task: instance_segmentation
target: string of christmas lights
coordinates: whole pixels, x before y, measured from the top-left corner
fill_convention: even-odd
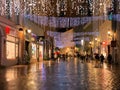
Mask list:
[[[78,26],[82,24],[88,23],[92,21],[92,20],[94,21],[100,19],[100,20],[104,19],[108,19],[106,15],[106,13],[107,3],[111,3],[111,4],[114,3],[109,1],[111,0],[0,0],[0,15],[3,16],[10,18],[14,17],[15,15],[24,14],[26,18],[27,18],[36,23],[40,25],[49,25],[50,27],[61,28],[66,28]],[[87,17],[91,12],[93,13],[93,17]],[[101,13],[105,14],[105,15],[95,16],[99,14]],[[107,7],[115,8],[112,5],[110,6]],[[115,17],[116,16],[112,17],[115,18]],[[117,1],[120,2],[119,0]],[[90,12],[89,14],[87,13]],[[115,19],[118,20],[120,19]]]
[[[66,28],[73,27],[81,25],[85,25],[83,24],[91,22],[93,21],[102,20],[108,19],[107,16],[101,16],[87,17],[50,17],[44,16],[30,15],[26,15],[26,18],[30,19],[32,21],[37,23],[38,24],[47,26],[48,24],[52,27],[59,28]],[[49,17],[49,21],[48,19]]]

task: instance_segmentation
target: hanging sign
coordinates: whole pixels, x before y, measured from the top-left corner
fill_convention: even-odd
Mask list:
[[[5,29],[6,34],[9,34],[10,32],[10,27],[8,26],[6,26]]]

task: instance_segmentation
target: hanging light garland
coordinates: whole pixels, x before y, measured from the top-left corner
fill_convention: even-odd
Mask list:
[[[26,18],[27,18],[36,23],[40,25],[45,25],[45,26],[49,24],[51,27],[60,28],[67,28],[81,25],[92,21],[91,20],[91,18],[86,16],[88,16],[88,10],[90,10],[95,16],[99,14],[101,12],[100,8],[101,9],[104,2],[106,2],[106,4],[109,0],[75,0],[22,0],[24,1],[16,0],[1,0],[0,3],[0,5],[3,7],[0,7],[0,15],[3,16],[8,16],[12,17],[12,15],[24,14]],[[100,16],[98,17],[93,17],[92,19],[95,20],[100,19],[102,19],[106,16]],[[48,19],[49,16],[49,21]]]
[[[18,15],[20,11],[20,1],[18,0],[1,0],[0,3],[1,7],[0,8],[1,14],[0,15],[3,16],[7,17],[8,18],[12,18],[12,15]]]

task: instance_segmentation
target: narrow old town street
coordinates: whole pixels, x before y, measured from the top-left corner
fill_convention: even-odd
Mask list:
[[[106,63],[104,63],[104,65],[100,67],[95,67],[95,62],[81,62],[81,60],[75,59],[70,59],[68,60],[58,60],[54,61],[52,60],[46,61],[42,61],[38,63],[34,63],[29,65],[18,65],[10,67],[5,68],[0,70],[0,79],[1,77],[0,84],[0,90],[120,90],[120,75],[119,70],[120,72],[120,67],[117,65],[109,65]]]

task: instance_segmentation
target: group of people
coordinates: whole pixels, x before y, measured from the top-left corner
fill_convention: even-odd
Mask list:
[[[104,63],[105,58],[103,54],[102,53],[99,57],[99,54],[97,54],[95,55],[96,63],[101,65],[102,64]],[[110,65],[112,62],[112,55],[109,53],[107,57],[107,61]]]
[[[63,58],[61,59],[65,60],[69,57],[76,57],[80,59],[81,60],[83,61],[81,62],[91,62],[89,61],[93,60],[93,56],[88,54],[84,55],[85,54],[81,54],[78,52],[77,51],[75,56],[68,55],[68,53],[64,54],[58,54],[58,58]],[[103,65],[103,64],[105,60],[105,58],[103,54],[99,55],[100,54],[95,54],[94,58],[95,58],[96,65],[98,66],[99,65]],[[109,64],[113,63],[112,62],[112,55],[109,53],[106,59]]]

